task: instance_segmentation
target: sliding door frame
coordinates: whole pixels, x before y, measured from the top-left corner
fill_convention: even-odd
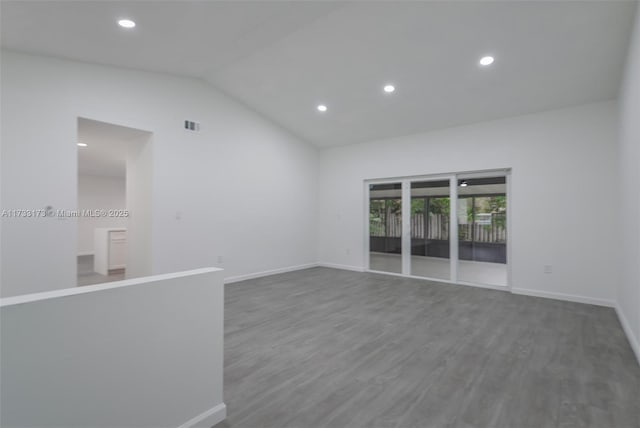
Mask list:
[[[364,260],[363,267],[365,271],[376,273],[381,273],[398,276],[421,278],[426,277],[411,276],[411,230],[410,226],[411,204],[411,182],[417,182],[447,180],[453,181],[454,174],[433,174],[427,175],[404,177],[397,177],[378,179],[368,179],[364,180],[364,243],[363,248]],[[402,268],[400,273],[370,270],[370,223],[369,219],[370,209],[369,205],[370,201],[370,186],[379,184],[401,184],[402,222],[401,245]],[[432,280],[445,281],[447,280],[434,279]]]
[[[411,182],[407,180],[402,180],[402,223],[401,244],[402,252],[401,250],[402,262],[402,275],[411,275]]]
[[[512,287],[512,237],[511,168],[498,169],[440,174],[433,174],[364,180],[364,238],[363,249],[364,261],[363,265],[364,271],[454,284],[510,291]],[[506,286],[477,283],[458,280],[459,248],[457,212],[458,202],[458,181],[464,179],[489,177],[504,176],[506,187],[507,223],[506,258],[507,280]],[[449,249],[450,279],[444,279],[411,275],[411,184],[415,182],[437,181],[449,179],[450,216],[449,223]],[[402,273],[370,270],[370,205],[370,186],[378,184],[397,184],[401,183],[402,205],[402,222],[401,245]]]

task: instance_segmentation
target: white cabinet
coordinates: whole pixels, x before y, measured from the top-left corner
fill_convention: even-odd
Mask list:
[[[124,269],[125,267],[127,238],[126,235],[126,230],[122,231],[109,231],[109,253],[108,268],[109,270],[118,269]]]
[[[94,234],[94,271],[103,275],[108,275],[110,270],[119,269],[124,269],[126,266],[127,230],[123,228],[96,228]]]

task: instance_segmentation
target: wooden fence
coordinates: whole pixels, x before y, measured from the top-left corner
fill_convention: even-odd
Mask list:
[[[486,242],[489,243],[502,243],[506,242],[506,219],[504,214],[492,214],[489,224],[471,223],[458,225],[458,233],[460,241]],[[422,212],[411,216],[411,237],[416,239],[439,240],[449,240],[449,216],[440,214],[432,214],[428,216],[428,225]],[[395,214],[391,213],[386,219],[374,218],[370,219],[370,236],[375,237],[383,237],[400,238],[402,231],[402,223],[401,214]]]

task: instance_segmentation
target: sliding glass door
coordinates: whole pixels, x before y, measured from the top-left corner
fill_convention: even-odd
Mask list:
[[[450,246],[449,242],[450,236],[449,230],[450,218],[450,181],[448,179],[433,181],[411,181],[411,275],[446,280],[450,280]]]
[[[384,184],[374,184],[369,187],[369,266],[370,270],[397,273],[402,273],[402,183],[386,183]]]
[[[392,181],[372,183],[367,186],[368,196],[368,226],[369,270],[440,280],[494,286],[508,286],[507,251],[507,171],[496,173],[455,174],[418,178],[409,177]]]
[[[505,176],[487,177],[459,179],[457,212],[458,230],[458,260],[457,276],[459,281],[481,284],[507,286],[507,193]]]

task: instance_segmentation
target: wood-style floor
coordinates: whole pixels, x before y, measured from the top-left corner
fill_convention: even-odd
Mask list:
[[[125,279],[125,274],[124,269],[112,270],[108,276],[99,274],[94,271],[94,255],[84,255],[76,257],[78,261],[77,268],[77,286],[83,286],[123,280]]]
[[[232,427],[536,427],[563,427],[634,428],[640,426],[640,369],[613,309],[516,295],[505,292],[435,283],[391,276],[316,268],[227,285],[225,311],[225,400],[229,417],[215,428]]]

